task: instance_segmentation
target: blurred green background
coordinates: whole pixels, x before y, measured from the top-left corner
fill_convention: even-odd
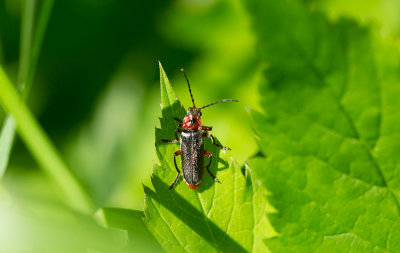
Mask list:
[[[28,105],[67,163],[94,201],[97,208],[109,206],[143,210],[143,183],[149,186],[153,160],[156,163],[154,131],[160,115],[160,98],[158,60],[162,63],[179,98],[187,108],[191,103],[185,79],[179,69],[183,67],[188,75],[197,105],[203,105],[224,98],[238,99],[241,103],[228,103],[209,108],[203,114],[204,125],[213,126],[213,133],[223,144],[232,148],[231,154],[240,164],[258,151],[248,120],[246,107],[258,108],[258,94],[257,85],[264,67],[258,63],[256,41],[251,28],[251,20],[242,2],[238,0],[176,0],[134,1],[59,0],[54,2],[36,66],[34,78],[27,100]],[[33,252],[52,252],[46,236],[52,234],[54,245],[63,245],[68,250],[78,251],[80,245],[90,245],[109,237],[108,231],[101,230],[87,217],[78,220],[87,231],[88,239],[71,238],[80,228],[69,224],[71,213],[67,210],[58,186],[41,171],[22,141],[17,136],[14,142],[9,164],[0,186],[0,249],[12,250],[17,242],[25,242]],[[342,15],[351,17],[363,22],[376,22],[385,33],[399,34],[399,4],[395,0],[377,1],[323,1],[303,1],[312,7],[325,11],[333,20]],[[18,81],[21,29],[21,0],[0,0],[0,62],[14,84]],[[118,230],[113,232],[117,246],[121,237]],[[107,250],[114,244],[106,244],[99,248]],[[0,110],[0,121],[4,120],[5,112]],[[36,10],[34,21],[38,20],[40,13]],[[39,10],[43,1],[36,1]],[[24,245],[20,245],[21,251],[25,250]],[[59,227],[63,227],[66,231],[59,231]],[[33,238],[30,231],[36,232]]]
[[[157,125],[160,108],[159,78],[158,61],[162,63],[178,96],[187,108],[191,103],[185,80],[179,69],[185,68],[191,83],[196,103],[201,106],[225,97],[239,99],[241,104],[223,104],[207,109],[204,113],[204,124],[213,126],[215,135],[225,144],[233,148],[231,154],[241,162],[256,150],[251,130],[246,123],[245,106],[258,104],[253,97],[255,93],[254,77],[257,67],[253,59],[254,41],[249,30],[249,23],[241,6],[234,2],[190,2],[154,1],[147,3],[131,1],[55,1],[43,43],[32,88],[27,103],[70,166],[95,198],[99,206],[109,205],[141,209],[143,201],[142,181],[148,184],[152,166],[152,160],[156,159],[154,145],[154,129]],[[0,18],[2,52],[1,61],[12,80],[16,83],[18,66],[20,22],[20,1],[2,1]],[[38,172],[35,163],[22,143],[17,139],[13,149],[9,168],[6,175],[6,180]]]
[[[185,69],[191,83],[196,104],[200,106],[225,98],[239,99],[240,103],[228,103],[209,108],[204,111],[203,124],[214,127],[212,132],[223,144],[232,148],[230,155],[242,163],[257,150],[252,131],[247,122],[246,106],[257,107],[257,74],[261,69],[255,60],[254,49],[255,41],[250,31],[250,21],[240,1],[127,1],[59,0],[54,2],[36,67],[31,89],[27,98],[27,104],[66,162],[93,199],[97,208],[109,206],[143,210],[144,197],[142,183],[149,186],[152,163],[156,161],[154,131],[160,115],[160,97],[158,60],[162,63],[179,98],[187,108],[191,103],[186,82],[179,68]],[[43,173],[17,134],[11,154],[9,165],[2,180],[2,198],[8,199],[7,205],[22,209],[22,217],[36,217],[21,226],[36,231],[35,223],[42,218],[52,217],[37,234],[37,238],[44,238],[50,234],[57,240],[65,235],[54,232],[53,222],[66,223],[65,218],[57,217],[65,204],[57,185]],[[0,62],[14,84],[18,82],[20,52],[22,0],[0,0]],[[45,1],[36,1],[35,26],[40,15],[39,11]],[[77,228],[67,226],[66,235],[74,234]],[[40,250],[44,250],[41,240],[32,239]],[[16,241],[27,241],[18,237],[21,233],[16,229]],[[93,237],[99,239],[97,228],[93,228]],[[6,116],[2,109],[0,113],[2,122]],[[8,249],[6,245],[15,245],[10,241],[1,247]],[[5,212],[3,219],[7,219],[9,212]],[[13,223],[6,227],[18,227]],[[18,223],[20,219],[10,219]]]

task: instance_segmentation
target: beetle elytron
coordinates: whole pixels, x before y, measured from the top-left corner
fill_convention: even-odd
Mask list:
[[[199,108],[196,108],[189,81],[183,69],[181,69],[186,79],[191,97],[193,107],[188,107],[187,114],[182,121],[177,118],[173,119],[179,122],[183,122],[178,124],[178,129],[175,130],[175,136],[176,140],[162,140],[163,142],[170,143],[175,143],[179,142],[178,134],[181,134],[180,149],[174,153],[174,161],[175,167],[178,173],[175,179],[168,189],[172,189],[176,184],[181,174],[176,162],[176,156],[182,155],[181,163],[183,179],[190,189],[194,190],[198,188],[203,181],[204,171],[204,156],[208,156],[210,160],[206,168],[208,172],[215,182],[220,182],[211,172],[209,169],[212,161],[212,154],[208,151],[204,150],[203,138],[212,138],[213,144],[222,149],[226,150],[230,150],[230,148],[222,146],[216,143],[212,134],[207,131],[212,131],[212,127],[204,126],[203,127],[201,117],[202,115],[201,110],[208,107],[221,102],[226,102],[230,101],[234,102],[238,102],[237,100],[229,99],[223,99]]]

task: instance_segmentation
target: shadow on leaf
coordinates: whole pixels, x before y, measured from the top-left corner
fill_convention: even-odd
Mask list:
[[[152,180],[154,187],[155,185],[156,192],[144,186],[145,193],[149,199],[156,202],[167,209],[177,217],[186,225],[189,227],[197,234],[219,251],[228,252],[246,252],[246,250],[228,235],[203,213],[198,210],[176,192],[168,190],[168,186],[160,178],[153,174]]]

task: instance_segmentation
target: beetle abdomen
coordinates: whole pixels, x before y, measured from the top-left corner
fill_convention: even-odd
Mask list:
[[[182,163],[182,172],[184,181],[189,185],[195,186],[198,185],[202,182],[204,173],[204,156],[203,133],[200,131],[183,131],[181,134],[181,139],[180,144]]]

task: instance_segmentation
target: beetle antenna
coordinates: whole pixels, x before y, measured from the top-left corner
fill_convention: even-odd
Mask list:
[[[191,91],[191,87],[187,76],[183,68],[181,68],[181,70],[183,73],[187,81],[188,86],[192,101],[193,105],[194,109],[195,108],[195,104],[193,96]]]
[[[203,109],[216,104],[218,103],[225,102],[230,102],[228,101],[235,102],[239,102],[238,100],[230,99],[223,99],[218,101],[217,101],[207,105],[200,108],[198,109]]]

